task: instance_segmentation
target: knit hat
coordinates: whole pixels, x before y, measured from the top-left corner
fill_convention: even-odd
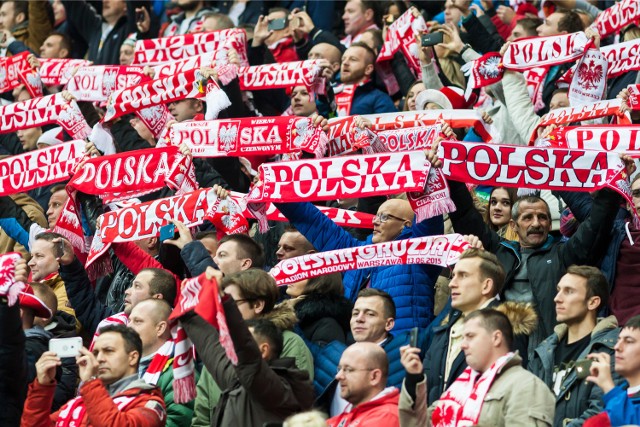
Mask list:
[[[572,213],[568,207],[562,213],[560,219],[560,231],[562,235],[568,238],[572,236],[575,232],[580,224],[577,220]]]
[[[42,300],[35,296],[32,288],[30,285],[26,285],[24,291],[20,292],[19,301],[20,307],[32,309],[36,317],[49,318],[52,316],[51,310],[49,308]]]
[[[477,95],[473,94],[472,95],[469,100],[465,100],[464,91],[458,87],[452,86],[442,87],[441,90],[427,89],[419,93],[416,98],[416,110],[424,110],[428,103],[434,103],[441,107],[441,109],[466,109],[473,105],[477,99]]]
[[[131,33],[125,40],[125,41],[121,44],[130,46],[134,48],[137,41],[137,37],[136,33]]]

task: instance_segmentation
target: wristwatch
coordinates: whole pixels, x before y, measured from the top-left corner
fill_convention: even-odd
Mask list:
[[[464,45],[460,52],[461,57],[467,49],[472,49],[472,48],[468,43]]]

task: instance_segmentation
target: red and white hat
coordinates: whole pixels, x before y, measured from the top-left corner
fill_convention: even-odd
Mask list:
[[[424,110],[427,104],[431,102],[438,105],[443,109],[466,109],[471,107],[477,99],[477,96],[472,95],[469,100],[465,99],[463,89],[453,86],[442,87],[441,90],[427,89],[419,93],[416,98],[416,110]]]
[[[52,315],[50,308],[40,299],[34,295],[33,288],[27,284],[24,291],[20,292],[19,301],[20,307],[24,308],[28,308],[34,311],[35,316],[45,318],[50,318]]]

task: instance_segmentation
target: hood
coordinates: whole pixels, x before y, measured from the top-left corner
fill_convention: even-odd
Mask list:
[[[294,309],[290,305],[286,304],[281,304],[277,306],[272,311],[263,315],[263,318],[272,321],[279,329],[283,330],[292,330],[297,322],[296,315]]]
[[[53,338],[51,333],[38,326],[34,326],[34,327],[23,331],[27,339],[35,339],[43,341],[47,344],[49,339]]]
[[[538,323],[538,317],[531,303],[510,302],[505,302],[494,308],[507,316],[512,324],[514,335],[530,335],[536,330]]]
[[[617,328],[618,326],[618,322],[615,316],[612,315],[605,318],[598,318],[596,325],[591,333],[591,337],[594,337],[601,332]],[[566,324],[562,323],[556,325],[553,332],[557,335],[559,340],[562,340],[568,332],[568,328]]]
[[[58,310],[55,314],[52,322],[45,326],[45,330],[49,331],[53,336],[61,338],[66,337],[76,336],[76,318],[68,313]]]
[[[322,294],[310,294],[302,298],[295,305],[295,312],[299,323],[301,327],[312,323],[323,318],[328,317],[335,319],[342,326],[348,327],[351,318],[352,304],[345,298],[341,296]]]

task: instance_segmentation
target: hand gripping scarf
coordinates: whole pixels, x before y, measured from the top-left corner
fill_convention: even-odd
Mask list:
[[[462,253],[470,246],[459,233],[449,235],[433,236],[405,239],[331,251],[314,253],[283,260],[271,269],[270,274],[279,286],[328,274],[350,270],[400,264],[427,264],[445,267],[456,263]]]
[[[0,58],[0,94],[14,89],[24,83],[32,97],[42,96],[42,85],[38,73],[34,71],[27,60],[27,56],[31,53],[27,51],[10,57]]]
[[[617,32],[628,25],[628,24],[638,20],[640,17],[640,5],[637,0],[623,0],[616,3],[599,14],[593,22],[592,27],[603,37]]]
[[[79,59],[38,58],[38,61],[42,64],[39,71],[42,83],[46,86],[59,86],[67,84],[72,77],[73,72],[76,68],[92,65],[91,61]]]
[[[218,52],[226,58],[226,53],[229,48],[235,49],[239,54],[241,65],[249,65],[246,53],[246,34],[244,30],[234,28],[225,30],[172,36],[153,39],[137,40],[134,52],[134,65],[147,65],[152,66],[165,63],[183,60],[210,52]]]
[[[197,277],[184,280],[181,287],[178,302],[168,320],[176,320],[187,312],[194,311],[218,330],[220,343],[224,349],[228,358],[233,365],[237,365],[238,361],[233,342],[230,336],[226,318],[219,293],[217,281],[213,278],[209,279],[204,273]],[[191,356],[191,361],[186,359],[176,375],[174,367],[174,388],[176,396],[180,396],[183,403],[195,398],[195,381],[193,376],[194,368],[191,352],[187,351],[182,354]],[[190,341],[185,333],[183,337],[183,348],[190,347]],[[176,353],[178,350],[178,343],[176,343]]]
[[[13,156],[0,160],[0,196],[19,193],[65,181],[69,179],[79,161],[84,155],[85,141],[72,141]]]
[[[327,137],[320,126],[314,128],[312,118],[290,116],[288,117],[266,117],[205,121],[188,121],[172,125],[168,133],[172,145],[178,145],[183,142],[189,146],[194,157],[249,156],[253,155],[280,154],[303,151],[313,154],[317,157],[323,157],[327,144]]]
[[[432,427],[452,427],[477,425],[484,401],[494,381],[504,367],[513,357],[515,353],[508,353],[498,358],[484,374],[467,367],[463,372],[442,395],[438,401],[435,409],[432,414]]]
[[[56,123],[63,127],[72,138],[77,139],[82,139],[86,138],[90,135],[92,130],[88,125],[75,101],[67,102],[59,92],[56,94],[14,103],[0,107],[0,133],[14,132],[18,130],[40,127],[52,123]]]
[[[206,97],[207,108],[206,119],[212,119],[223,109],[231,105],[228,98],[213,79],[205,79],[198,70],[190,70],[168,78],[141,83],[129,88],[117,91],[111,95],[108,101],[106,113],[102,121],[106,122],[127,114],[131,114],[142,108],[151,107],[187,98],[201,98]]]
[[[9,306],[13,306],[18,301],[18,297],[25,287],[24,283],[15,281],[15,266],[18,260],[22,259],[22,254],[15,252],[10,252],[0,255],[0,296],[6,298]]]
[[[246,67],[240,67],[238,72],[241,91],[247,91],[286,88],[292,88],[296,86],[304,86],[310,91],[318,92],[322,82],[321,71],[317,60],[309,60],[305,61],[278,63]]]

